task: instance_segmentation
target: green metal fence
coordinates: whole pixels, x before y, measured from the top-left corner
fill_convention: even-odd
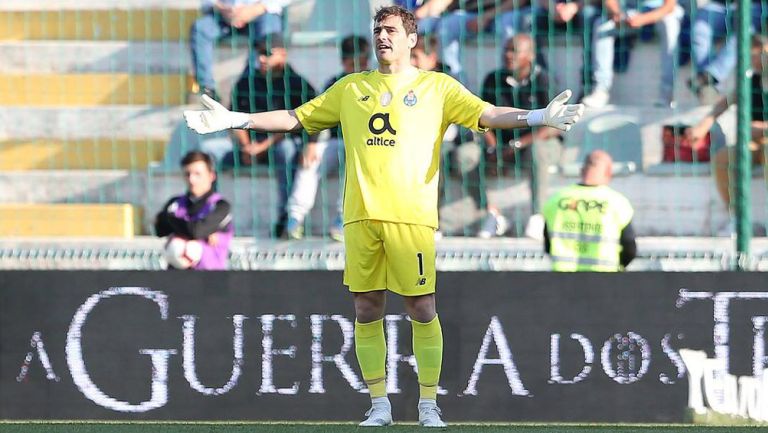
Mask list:
[[[152,233],[152,218],[169,196],[185,190],[178,168],[179,157],[191,149],[202,149],[215,155],[220,162],[219,190],[233,203],[237,236],[275,237],[274,225],[279,222],[277,146],[270,148],[259,163],[226,165],[227,153],[240,151],[230,135],[197,136],[183,126],[181,112],[198,104],[189,43],[190,26],[203,15],[198,0],[64,1],[54,0],[0,1],[0,153],[0,178],[5,186],[0,199],[0,236],[51,235],[45,223],[58,218],[64,228],[82,226],[71,235],[86,236],[99,224],[112,221],[123,228],[103,235],[125,237]],[[613,74],[609,105],[590,109],[578,128],[558,139],[547,156],[514,145],[522,136],[493,133],[487,136],[459,131],[444,144],[441,228],[448,235],[475,236],[489,206],[497,207],[510,223],[505,236],[523,237],[529,216],[537,210],[528,183],[532,169],[534,185],[546,187],[540,198],[576,180],[581,158],[593,148],[607,149],[616,161],[614,186],[630,198],[636,208],[635,225],[639,235],[686,236],[727,236],[738,233],[742,249],[750,235],[764,236],[768,217],[764,164],[750,166],[766,159],[764,143],[750,152],[739,151],[740,170],[717,178],[717,143],[707,152],[689,151],[678,126],[695,124],[705,116],[716,96],[693,65],[696,19],[703,20],[710,3],[683,0],[671,9],[677,25],[619,26],[610,68]],[[568,20],[570,4],[545,0],[480,2],[479,20],[461,11],[477,2],[457,0],[458,10],[446,11],[419,23],[434,36],[441,62],[478,95],[523,105],[529,102],[502,71],[494,77],[493,70],[506,69],[506,40],[511,34],[531,34],[538,71],[549,85],[544,90],[536,79],[531,88],[548,98],[567,87],[579,98],[596,90],[596,37],[610,13],[601,3],[586,3]],[[390,1],[374,0],[293,0],[280,16],[290,66],[318,91],[341,69],[340,51],[343,38],[354,33],[369,38],[372,11]],[[212,64],[216,90],[225,105],[231,102],[233,84],[255,59],[247,35],[236,35],[216,41]],[[749,63],[749,32],[740,32],[739,71],[734,67],[718,85],[722,95],[741,84],[739,96],[767,109],[768,57],[761,58],[762,72]],[[335,217],[339,183],[336,171],[320,179],[316,203],[305,222],[311,236],[325,236]],[[31,204],[131,204],[136,211],[95,218],[90,209],[61,216],[64,206],[28,213],[21,205]],[[736,145],[737,117],[746,121],[759,118],[743,104],[737,114],[733,108],[720,118],[711,140]],[[663,73],[661,55],[665,32],[675,28],[674,45],[670,100],[656,105]],[[733,22],[728,8],[723,36],[715,39],[713,54],[750,19],[745,13]],[[748,3],[759,25],[750,34],[768,34],[766,0]],[[745,69],[752,67],[763,79],[762,90],[749,87]],[[759,139],[750,125],[742,127],[740,148]],[[635,6],[642,12],[664,4],[619,2],[626,12]],[[738,187],[727,205],[717,192]],[[716,14],[710,13],[708,23],[717,27]],[[733,157],[725,162],[735,168]]]

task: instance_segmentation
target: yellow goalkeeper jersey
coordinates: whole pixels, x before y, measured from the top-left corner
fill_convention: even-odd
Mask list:
[[[482,113],[490,105],[470,92],[456,80],[442,73],[413,69],[400,74],[383,74],[375,70],[347,75],[338,81],[325,92],[294,110],[298,118],[309,135],[341,124],[346,153],[346,175],[344,195],[344,224],[362,220],[375,220],[422,225],[437,228],[438,223],[437,206],[440,148],[445,130],[452,123],[480,131],[479,120]]]

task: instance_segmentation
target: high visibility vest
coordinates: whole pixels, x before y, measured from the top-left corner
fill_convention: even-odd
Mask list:
[[[620,238],[622,230],[630,223],[634,211],[628,200],[624,196],[607,186],[594,186],[572,185],[560,191],[547,201],[543,209],[543,214],[545,219],[550,240],[550,255],[554,271],[566,272],[583,271],[615,272],[620,270],[619,256],[621,251]]]

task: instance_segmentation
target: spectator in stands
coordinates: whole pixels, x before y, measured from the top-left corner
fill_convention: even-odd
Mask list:
[[[426,34],[418,37],[415,47],[411,49],[411,64],[421,70],[441,72],[451,75],[448,67],[439,60],[439,46],[437,38],[434,34]],[[447,162],[451,159],[449,156],[450,152],[454,150],[456,145],[460,145],[459,129],[458,125],[450,124],[446,130],[441,148],[441,165],[439,179],[438,210],[445,204],[445,177],[450,168]],[[439,228],[436,232],[436,238],[440,239],[444,235]],[[466,131],[468,132],[471,137],[471,131]]]
[[[703,101],[709,101],[711,97],[722,90],[722,83],[734,69],[737,59],[737,43],[735,30],[736,2],[731,0],[711,0],[703,5],[696,13],[692,29],[692,45],[694,64],[697,74],[695,78],[689,81],[689,86]],[[751,7],[751,17],[752,33],[768,34],[768,3],[764,0],[752,0]],[[722,48],[716,53],[715,40],[724,38],[725,42]]]
[[[257,43],[258,65],[248,64],[232,90],[232,110],[258,112],[280,109],[294,109],[315,97],[315,91],[306,79],[297,73],[287,62],[287,52],[282,37],[275,35]],[[224,155],[222,166],[235,168],[251,166],[258,163],[269,165],[270,174],[276,176],[278,185],[277,221],[273,228],[272,235],[278,237],[283,235],[287,221],[286,203],[291,189],[303,139],[308,140],[308,146],[314,146],[317,136],[305,137],[306,134],[268,134],[242,130],[233,130],[237,150]]]
[[[622,270],[635,258],[637,250],[634,233],[631,223],[634,211],[628,200],[622,195],[608,186],[612,176],[612,158],[603,150],[595,150],[586,156],[582,170],[580,183],[565,188],[554,195],[544,206],[544,249],[550,255],[554,271],[564,272],[583,271],[614,272]]]
[[[582,85],[581,96],[592,92],[592,34],[595,20],[601,11],[601,0],[585,0],[581,1],[563,0],[539,0],[533,4],[531,24],[531,33],[538,48],[537,53],[538,63],[545,68],[547,65],[542,52],[549,46],[552,33],[561,33],[569,37],[574,36],[576,40],[567,42],[567,47],[581,45],[582,63],[580,70]],[[547,68],[551,73],[553,69]]]
[[[417,26],[420,34],[430,34],[436,31],[439,20],[441,15],[445,10],[447,6],[452,0],[394,0],[393,4],[400,6],[412,12],[417,20]]]
[[[220,39],[234,34],[243,35],[248,38],[248,46],[252,47],[256,41],[264,39],[267,35],[282,32],[282,20],[281,15],[284,8],[293,0],[203,0],[202,16],[193,23],[190,30],[190,43],[194,75],[200,89],[200,94],[206,94],[214,99],[219,99],[215,89],[215,83],[213,74],[214,50],[215,43]]]
[[[314,205],[320,177],[336,170],[340,171],[339,189],[343,189],[344,144],[341,138],[340,128],[331,128],[330,137],[327,141],[310,142],[304,149],[302,157],[301,166],[297,171],[292,192],[287,205],[288,219],[286,231],[289,238],[294,239],[302,239],[304,232],[304,219]],[[370,54],[370,45],[367,39],[359,36],[348,36],[341,41],[341,56],[342,72],[331,78],[325,85],[325,89],[329,88],[337,81],[348,74],[368,69],[368,62]],[[343,242],[343,225],[342,214],[343,192],[339,191],[336,207],[336,213],[329,228],[329,234],[332,239]]]
[[[661,73],[658,99],[655,105],[668,108],[674,106],[674,98],[673,89],[679,36],[685,10],[674,0],[630,0],[625,6],[618,0],[604,0],[604,14],[595,21],[592,47],[595,87],[591,93],[583,98],[582,102],[588,107],[597,108],[603,107],[609,103],[614,73],[614,47],[617,36],[631,32],[637,32],[644,26],[655,24],[660,41],[661,65]]]
[[[439,2],[432,7],[432,13],[445,11],[446,13],[440,20],[438,28],[442,50],[442,58],[454,75],[465,81],[460,56],[461,49],[467,38],[476,36],[481,32],[485,32],[492,36],[499,43],[508,39],[526,27],[525,21],[530,15],[530,0],[430,0],[430,3]]]
[[[439,54],[439,45],[437,37],[433,34],[419,36],[417,40],[416,44],[411,51],[411,64],[422,70],[442,72],[452,75],[449,67],[440,61]]]
[[[168,236],[200,241],[203,248],[201,260],[192,268],[198,270],[226,270],[227,266],[230,243],[233,236],[233,228],[230,204],[213,189],[216,176],[213,158],[207,154],[199,151],[191,151],[182,158],[181,165],[187,186],[187,192],[183,195],[173,197],[163,207],[156,217],[155,222],[156,235],[160,237]]]
[[[751,40],[751,65],[753,72],[751,80],[751,139],[749,146],[752,153],[752,162],[756,165],[765,164],[765,154],[768,143],[768,36],[753,33]],[[712,133],[711,137],[712,143],[711,151],[714,155],[714,175],[717,189],[723,201],[730,211],[730,187],[731,170],[734,165],[730,163],[735,156],[733,147],[726,147],[724,135]],[[696,143],[703,139],[706,135],[715,125],[717,118],[725,112],[731,104],[736,102],[736,96],[735,91],[731,96],[721,98],[714,106],[709,114],[688,131],[691,142]],[[733,232],[734,226],[732,220],[721,234],[730,236]]]
[[[486,132],[484,136],[487,147],[488,165],[497,165],[503,170],[507,164],[515,164],[519,170],[527,171],[531,195],[531,216],[526,233],[540,238],[542,224],[541,207],[547,196],[548,178],[548,169],[551,164],[558,162],[561,150],[560,132],[555,129],[545,127],[536,129],[526,128],[515,130],[499,130]],[[550,99],[550,89],[546,71],[535,63],[536,56],[534,42],[529,34],[518,34],[506,42],[503,57],[503,68],[490,72],[484,79],[481,96],[484,100],[496,105],[509,105],[531,110]],[[477,236],[486,238],[503,234],[507,227],[506,221],[494,203],[487,202],[487,216]]]

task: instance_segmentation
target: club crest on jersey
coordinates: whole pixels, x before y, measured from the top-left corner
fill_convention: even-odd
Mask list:
[[[418,101],[416,96],[413,90],[410,90],[405,97],[404,96],[403,102],[405,105],[410,107],[415,105]]]
[[[384,107],[388,106],[391,102],[392,98],[392,93],[388,92],[386,92],[381,95],[380,100],[380,104]]]

